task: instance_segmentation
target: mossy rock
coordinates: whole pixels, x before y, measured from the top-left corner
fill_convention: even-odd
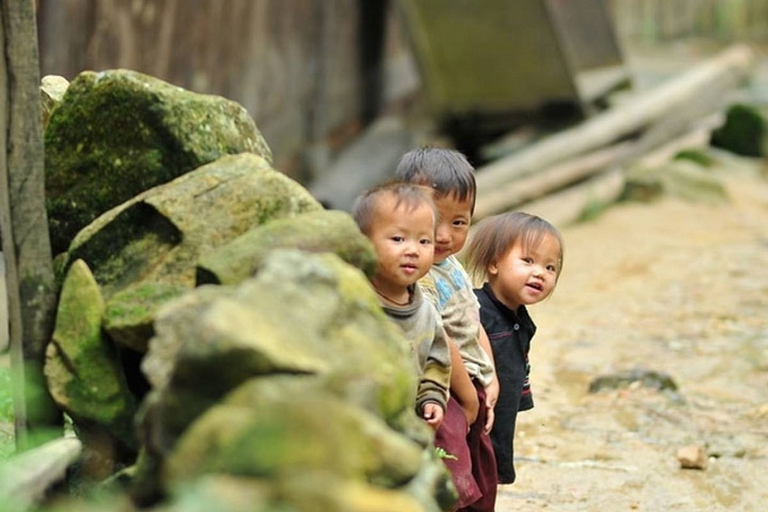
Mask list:
[[[657,167],[636,166],[627,173],[625,188],[622,195],[622,200],[631,200],[645,202],[656,200],[664,196],[673,196],[692,202],[705,202],[714,204],[726,202],[728,198],[727,190],[715,173],[689,159],[676,159]]]
[[[82,259],[87,262],[107,299],[118,291],[141,282],[158,282],[191,288],[195,287],[195,270],[199,257],[233,240],[256,226],[278,219],[312,211],[322,211],[322,206],[301,185],[276,170],[263,158],[251,153],[225,156],[171,181],[144,192],[103,214],[79,232],[70,245],[66,260]],[[57,266],[60,272],[68,267],[65,262]]]
[[[53,254],[63,252],[77,232],[102,213],[155,186],[164,183],[225,155],[247,152],[258,154],[271,162],[271,153],[253,120],[242,106],[219,96],[198,94],[134,71],[117,69],[99,72],[84,71],[70,83],[60,103],[52,112],[45,133],[46,196]]]
[[[188,480],[206,473],[221,473],[272,479],[313,470],[323,470],[343,478],[374,483],[386,488],[398,487],[406,483],[416,475],[422,462],[422,447],[405,436],[391,429],[378,417],[313,385],[315,380],[266,378],[251,379],[236,389],[194,422],[184,434],[165,466],[164,475],[168,482]]]
[[[105,306],[98,285],[84,261],[78,260],[71,266],[62,288],[51,342],[47,346],[44,370],[49,390],[56,403],[73,418],[75,425],[98,425],[104,427],[129,447],[136,445],[133,427],[133,417],[136,410],[135,399],[129,388],[114,345],[100,328]]]
[[[360,269],[370,278],[375,273],[377,262],[375,252],[371,243],[360,231],[353,219],[348,213],[336,210],[323,210],[310,212],[288,218],[278,219],[253,229],[221,247],[202,257],[197,267],[197,284],[236,284],[254,275],[269,252],[277,248],[298,249],[308,252],[333,252],[348,263]]]
[[[142,421],[144,431],[152,433],[146,442],[160,444],[151,448],[156,453],[167,453],[190,422],[232,389],[254,376],[279,374],[322,376],[329,390],[382,418],[393,427],[403,430],[413,427],[404,417],[415,418],[416,367],[407,341],[382,311],[368,281],[361,272],[331,253],[313,254],[292,250],[272,251],[257,276],[236,286],[202,286],[163,307],[155,321],[155,333],[141,367],[155,387],[146,405]],[[421,432],[414,432],[411,438],[420,438]]]
[[[102,327],[114,342],[120,346],[141,353],[146,353],[149,340],[154,334],[154,319],[157,310],[164,304],[188,291],[188,287],[163,283],[147,282],[126,288],[112,296],[107,303],[103,317]]]

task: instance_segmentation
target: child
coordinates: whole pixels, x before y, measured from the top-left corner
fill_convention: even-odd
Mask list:
[[[497,462],[499,483],[513,483],[515,479],[513,460],[513,442],[517,412],[533,408],[533,401],[529,384],[530,368],[528,354],[536,328],[525,307],[546,299],[556,286],[563,264],[563,240],[557,229],[541,218],[518,212],[509,212],[484,219],[478,225],[467,252],[467,265],[472,275],[482,277],[483,287],[475,291],[481,306],[481,321],[490,339],[500,383],[500,393],[496,408],[495,422],[491,434]]]
[[[428,272],[432,262],[435,224],[435,212],[431,200],[422,188],[406,183],[391,182],[372,188],[356,199],[352,214],[360,229],[372,241],[378,260],[377,270],[371,282],[387,315],[400,325],[414,349],[420,371],[420,377],[415,411],[436,431],[442,423],[446,409],[451,370],[451,352],[438,315],[429,302],[425,301],[417,281]]]
[[[467,274],[455,256],[464,246],[474,210],[476,188],[473,167],[459,151],[440,148],[417,148],[403,155],[396,170],[397,177],[432,189],[433,198],[439,217],[435,240],[434,262],[428,274],[420,282],[425,292],[440,313],[448,336],[458,348],[464,367],[471,378],[471,392],[480,404],[475,421],[471,421],[472,415],[467,409],[467,399],[455,385],[450,388],[452,392],[443,426],[436,434],[435,444],[456,457],[445,461],[452,474],[453,481],[459,493],[458,510],[493,512],[496,498],[497,476],[496,464],[492,444],[488,435],[493,423],[493,410],[498,394],[498,381],[496,377],[490,344],[479,322],[479,306]]]

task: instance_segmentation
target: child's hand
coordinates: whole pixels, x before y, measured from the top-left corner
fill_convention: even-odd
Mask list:
[[[486,413],[486,423],[484,429],[485,434],[490,434],[491,429],[492,430],[495,419],[495,411],[493,407],[488,407]]]
[[[484,433],[489,434],[492,429],[495,418],[494,409],[498,399],[499,391],[499,382],[495,372],[492,381],[485,389],[486,394],[485,405],[487,411],[486,416],[486,423],[484,427]]]
[[[427,402],[423,407],[423,418],[427,423],[433,430],[437,430],[441,424],[443,420],[444,416],[444,412],[442,407],[438,404],[433,402]]]

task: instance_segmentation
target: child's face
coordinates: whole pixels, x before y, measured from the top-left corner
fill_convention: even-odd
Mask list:
[[[373,244],[378,258],[377,270],[373,280],[374,287],[391,298],[407,293],[407,287],[413,284],[427,273],[431,267],[434,247],[434,214],[432,209],[426,202],[411,210],[402,204],[395,208],[396,200],[394,196],[386,196],[381,198],[377,208],[377,212],[368,237]]]
[[[560,268],[561,248],[557,239],[550,235],[545,235],[536,246],[525,247],[519,241],[497,262],[488,267],[489,283],[496,297],[510,309],[515,310],[521,305],[530,305],[541,301],[548,297],[554,289]]]
[[[440,198],[434,197],[434,201],[439,217],[435,240],[434,263],[438,264],[443,262],[448,257],[460,251],[463,247],[466,241],[471,221],[472,198],[462,201],[458,200],[455,195],[450,194]]]

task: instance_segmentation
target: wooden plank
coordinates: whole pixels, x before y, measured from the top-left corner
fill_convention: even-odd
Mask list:
[[[60,414],[46,390],[42,369],[45,345],[50,338],[55,311],[55,291],[44,196],[44,160],[39,83],[40,85],[34,0],[18,0],[0,3],[0,39],[3,43],[3,57],[0,61],[0,115],[2,122],[0,133],[0,224],[6,266],[12,374],[14,378],[14,405],[17,448],[25,449],[45,438],[38,437],[58,422],[60,427]]]

